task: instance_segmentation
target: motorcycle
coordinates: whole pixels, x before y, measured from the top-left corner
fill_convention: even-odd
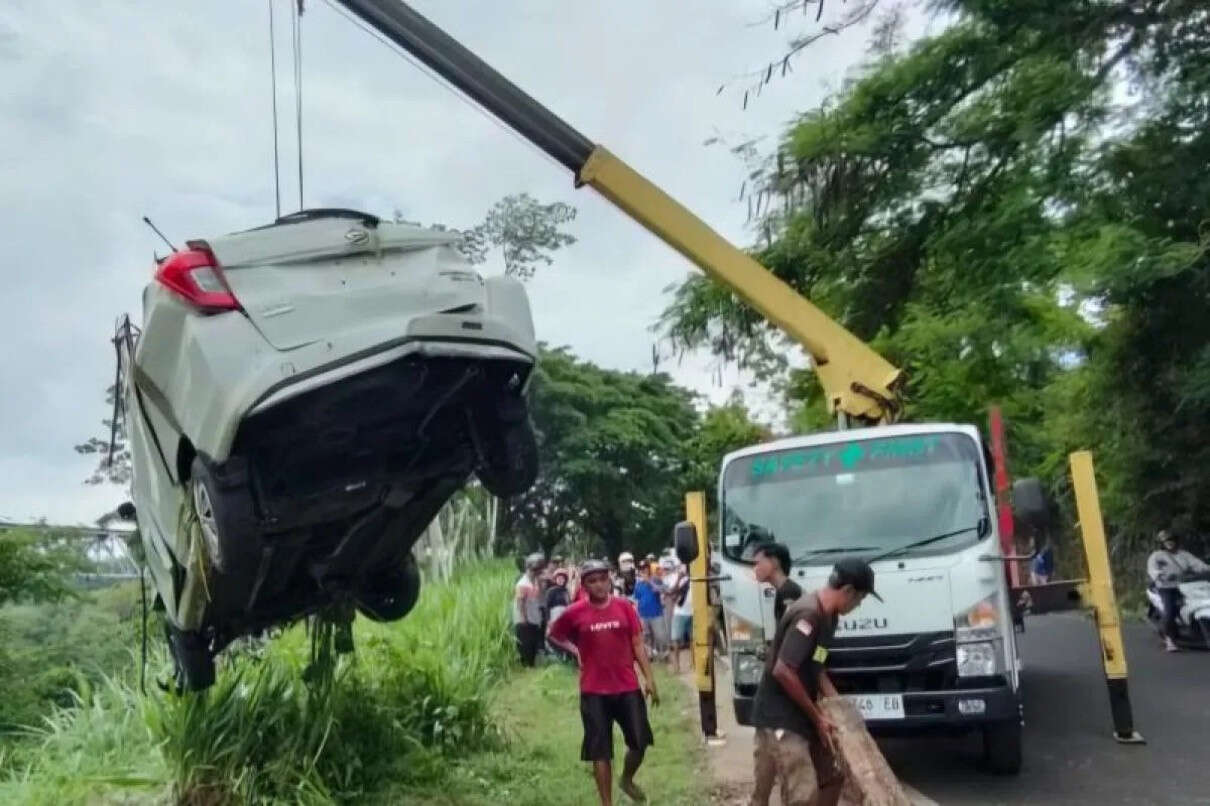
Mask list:
[[[1181,600],[1177,623],[1179,634],[1175,640],[1178,645],[1189,648],[1210,649],[1210,571],[1185,575],[1179,585]],[[1164,635],[1164,611],[1162,598],[1152,582],[1146,589],[1147,604],[1147,618],[1160,635]]]

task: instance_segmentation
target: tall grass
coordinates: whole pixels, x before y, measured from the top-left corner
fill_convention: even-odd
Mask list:
[[[329,682],[305,683],[304,672],[310,654],[307,635],[297,627],[276,641],[262,658],[240,657],[221,671],[216,685],[202,694],[178,696],[158,693],[143,699],[121,680],[82,695],[77,706],[57,711],[39,735],[40,747],[8,761],[8,779],[0,783],[0,802],[66,803],[128,802],[165,795],[185,804],[362,802],[384,788],[428,781],[445,775],[449,758],[499,744],[488,706],[490,689],[508,669],[512,659],[507,610],[512,574],[506,563],[488,563],[462,569],[448,584],[429,585],[409,618],[395,624],[375,624],[359,619],[354,629],[358,652],[341,660]]]

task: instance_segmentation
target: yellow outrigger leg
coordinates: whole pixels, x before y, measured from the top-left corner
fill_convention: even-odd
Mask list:
[[[717,714],[715,694],[714,655],[714,626],[713,610],[709,595],[709,534],[707,528],[705,496],[703,492],[688,492],[685,498],[687,522],[693,525],[697,538],[698,550],[689,567],[692,599],[692,633],[695,680],[699,695],[699,704],[702,732],[707,737],[717,737]]]
[[[1091,607],[1097,626],[1111,707],[1115,739],[1124,743],[1141,743],[1145,740],[1134,728],[1132,711],[1128,689],[1126,657],[1120,625],[1120,618],[1113,587],[1106,539],[1091,453],[1086,450],[1070,454],[1069,460],[1082,540],[1088,568],[1088,580],[1080,585],[1080,600]]]

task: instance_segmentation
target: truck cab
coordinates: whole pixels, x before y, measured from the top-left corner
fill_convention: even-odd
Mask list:
[[[982,731],[988,766],[1001,773],[1018,773],[1021,761],[1020,663],[985,451],[977,429],[968,425],[930,424],[886,426],[789,438],[745,448],[725,456],[719,480],[719,542],[716,557],[733,676],[735,713],[740,724],[750,724],[752,701],[768,659],[768,647],[776,630],[773,589],[754,580],[752,556],[761,543],[774,540],[787,546],[793,559],[790,576],[808,596],[825,585],[835,560],[858,555],[871,563],[882,603],[869,596],[857,610],[839,620],[827,670],[839,692],[857,704],[874,734]]]

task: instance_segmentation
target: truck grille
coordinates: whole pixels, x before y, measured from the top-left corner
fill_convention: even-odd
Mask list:
[[[828,674],[840,692],[900,692],[945,690],[956,687],[957,679],[954,636],[951,631],[930,633],[881,636],[835,638],[829,649]]]

